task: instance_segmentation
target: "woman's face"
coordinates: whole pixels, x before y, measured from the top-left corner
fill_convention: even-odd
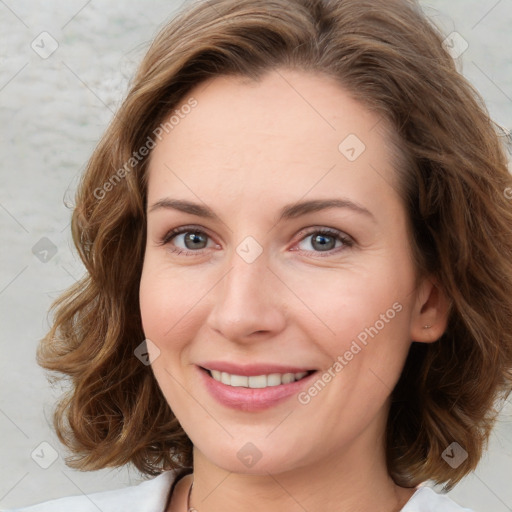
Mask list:
[[[385,122],[353,100],[330,78],[294,71],[270,72],[258,84],[231,77],[217,77],[195,88],[183,105],[192,97],[198,102],[194,109],[182,108],[179,121],[156,145],[149,164],[147,245],[140,287],[141,313],[155,377],[174,413],[199,452],[212,463],[229,471],[251,473],[278,472],[319,463],[331,456],[373,457],[381,449],[391,390],[397,382],[412,340],[431,341],[421,328],[431,285],[415,288],[415,275],[406,228],[406,213],[397,191],[391,147],[383,130]],[[216,370],[225,383],[216,381],[205,369]]]

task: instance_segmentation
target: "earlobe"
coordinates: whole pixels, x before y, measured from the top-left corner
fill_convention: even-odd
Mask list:
[[[437,280],[430,278],[425,278],[422,282],[418,290],[416,297],[416,301],[411,319],[411,340],[416,342],[431,343],[436,341],[443,335],[446,330],[451,306],[451,302],[443,291]]]

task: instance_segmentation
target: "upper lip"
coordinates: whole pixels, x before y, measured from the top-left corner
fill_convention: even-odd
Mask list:
[[[254,364],[237,364],[228,362],[214,361],[210,361],[199,364],[199,366],[207,370],[215,370],[228,373],[232,375],[251,376],[266,375],[276,373],[282,374],[291,373],[297,373],[313,371],[312,368],[290,366],[268,363]]]

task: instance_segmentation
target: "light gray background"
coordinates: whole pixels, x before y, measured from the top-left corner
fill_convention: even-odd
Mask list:
[[[122,1],[48,0],[44,3],[19,0],[0,0],[0,136],[1,153],[0,218],[1,237],[0,290],[2,353],[0,360],[1,395],[0,400],[1,455],[0,462],[0,507],[9,508],[67,495],[94,492],[140,482],[137,471],[125,469],[83,473],[72,470],[63,463],[64,450],[49,426],[53,404],[60,391],[48,385],[42,370],[35,364],[35,348],[48,326],[47,311],[54,298],[84,272],[71,247],[69,225],[70,211],[63,203],[72,204],[77,178],[123,96],[130,76],[158,28],[174,14],[183,2],[166,0]],[[494,120],[512,130],[512,0],[430,0],[422,2],[425,11],[447,35],[456,30],[469,44],[467,51],[458,59],[461,70],[482,94]],[[512,406],[507,402],[490,444],[490,448],[475,474],[468,477],[450,494],[454,500],[481,512],[512,511]],[[45,30],[60,44],[50,57],[43,59],[31,48],[32,41]],[[44,236],[56,245],[57,252],[44,264],[31,250]],[[58,457],[47,470],[35,463],[51,463],[52,448],[47,446],[34,451],[43,442],[50,443]]]

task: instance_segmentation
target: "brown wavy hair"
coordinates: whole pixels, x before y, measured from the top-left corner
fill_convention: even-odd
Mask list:
[[[59,438],[73,453],[66,459],[69,466],[87,471],[131,463],[146,475],[192,466],[192,444],[164,398],[150,368],[134,357],[134,351],[145,337],[141,323],[138,294],[146,237],[146,174],[148,159],[137,153],[194,86],[212,77],[231,74],[257,80],[271,69],[291,68],[332,77],[360,103],[389,121],[400,153],[396,166],[401,195],[408,212],[410,240],[419,276],[434,276],[451,303],[447,330],[436,343],[413,343],[400,379],[393,393],[387,428],[387,465],[396,484],[409,488],[429,479],[449,489],[476,467],[496,419],[498,399],[508,397],[512,387],[512,201],[507,198],[512,182],[504,150],[481,97],[465,79],[443,46],[443,35],[412,0],[219,0],[194,2],[160,31],[141,63],[124,102],[91,157],[78,190],[72,220],[73,239],[87,271],[85,277],[63,294],[53,305],[54,323],[38,349],[38,364],[69,381],[69,388],[54,412],[54,425]],[[449,467],[441,454],[454,440],[468,452],[468,459],[456,469]]]

